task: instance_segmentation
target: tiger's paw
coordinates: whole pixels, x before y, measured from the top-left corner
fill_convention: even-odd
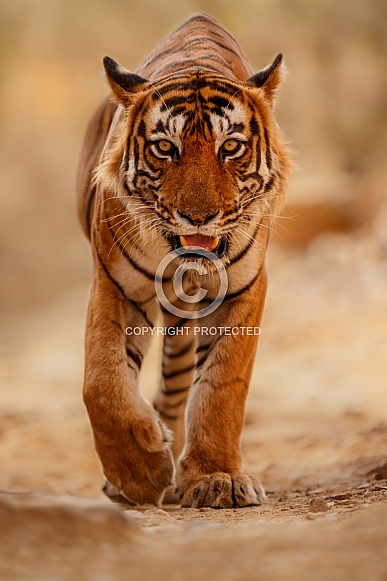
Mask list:
[[[115,446],[104,447],[101,441],[96,439],[96,447],[103,465],[104,472],[107,479],[102,491],[114,502],[133,505],[150,504],[159,505],[162,500],[165,490],[174,483],[175,471],[169,437],[169,431],[159,421],[157,427],[160,437],[158,443],[155,432],[149,437],[145,438],[145,432],[141,438],[128,437],[127,433],[120,441],[119,435],[115,436]]]
[[[201,508],[201,507],[222,508],[235,508],[259,505],[266,499],[266,495],[262,486],[258,479],[251,475],[240,473],[229,474],[218,472],[210,475],[200,475],[188,478],[182,481],[178,486],[177,493],[180,497],[182,507]]]
[[[165,490],[173,484],[174,478],[174,468],[172,455],[168,450],[160,452],[146,453],[142,459],[139,453],[134,461],[133,454],[122,454],[119,461],[116,460],[114,466],[104,467],[104,470],[107,480],[103,488],[106,495],[114,502],[132,505],[152,504],[158,506],[161,502],[163,498]]]

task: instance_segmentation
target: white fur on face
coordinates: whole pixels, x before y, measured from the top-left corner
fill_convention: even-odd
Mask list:
[[[261,160],[260,167],[258,172],[259,174],[263,179],[266,183],[268,181],[270,174],[270,173],[267,166],[265,158],[262,154],[261,156]]]
[[[163,132],[152,133],[152,139],[157,140],[166,139],[172,142],[178,149],[180,153],[182,149],[181,134],[185,124],[185,118],[182,113],[172,118],[171,113],[168,109],[161,111],[163,104],[162,102],[154,107],[150,113],[149,120],[151,126],[155,127],[160,120],[165,128],[165,133]]]
[[[237,139],[243,141],[247,141],[246,136],[242,133],[232,131],[232,125],[241,123],[247,126],[249,122],[246,112],[242,104],[237,102],[233,102],[234,109],[225,109],[228,118],[213,113],[210,118],[215,135],[215,150],[218,155],[219,149],[226,140],[231,139]],[[265,182],[269,179],[270,173],[267,166],[264,154],[264,152],[261,152],[261,163],[258,172]],[[253,170],[254,161],[252,160],[249,171]]]
[[[134,179],[137,170],[135,165],[135,161],[133,156],[130,156],[129,159],[128,167],[126,175],[127,180],[128,184],[131,184]]]
[[[229,109],[225,108],[225,113],[227,117],[213,113],[210,118],[215,136],[215,151],[217,155],[218,152],[223,143],[228,139],[232,139],[247,140],[246,136],[241,133],[232,131],[232,125],[241,123],[246,126],[248,123],[248,119],[244,108],[241,103],[233,102],[233,109]]]

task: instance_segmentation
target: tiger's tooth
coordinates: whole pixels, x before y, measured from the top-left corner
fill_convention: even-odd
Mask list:
[[[213,237],[213,240],[209,248],[211,250],[215,249],[218,246],[219,242],[219,238],[220,237],[217,236]]]
[[[180,236],[180,241],[182,246],[185,247],[189,247],[189,243],[188,242],[184,236]]]

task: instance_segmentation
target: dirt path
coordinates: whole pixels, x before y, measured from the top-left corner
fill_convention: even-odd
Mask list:
[[[387,574],[387,373],[385,363],[387,340],[386,314],[387,272],[385,255],[378,244],[361,235],[357,237],[326,237],[303,255],[272,251],[270,263],[270,290],[249,402],[242,445],[245,468],[261,478],[269,500],[260,507],[235,510],[190,509],[168,506],[159,509],[146,507],[122,512],[105,500],[101,492],[102,477],[81,398],[84,312],[88,290],[80,289],[43,312],[7,321],[0,336],[2,346],[0,434],[0,489],[9,492],[0,495],[0,579],[22,579],[200,579],[333,579],[386,580]],[[145,394],[149,395],[156,379],[158,351],[155,344],[142,379]]]

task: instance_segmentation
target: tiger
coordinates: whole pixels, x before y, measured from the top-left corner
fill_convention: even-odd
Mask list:
[[[134,506],[175,502],[184,507],[238,508],[262,504],[266,496],[258,477],[242,470],[241,436],[245,415],[245,406],[258,340],[258,332],[234,333],[234,329],[259,329],[267,287],[265,258],[271,227],[285,199],[291,162],[290,149],[273,115],[276,92],[284,73],[282,52],[271,63],[254,75],[238,42],[216,19],[204,13],[194,13],[178,26],[141,64],[135,72],[130,72],[108,56],[103,61],[109,93],[95,113],[87,129],[78,172],[78,203],[80,223],[92,247],[94,271],[86,324],[83,398],[91,425],[96,450],[106,479],[103,490],[110,499]],[[152,404],[143,397],[138,386],[139,373],[154,330],[161,319],[164,328],[160,384]],[[201,312],[217,295],[220,283],[214,263],[223,268],[227,278],[227,289],[213,311]],[[156,289],[157,268],[173,251],[175,255],[158,281],[166,285],[167,308]],[[189,262],[183,281],[184,295],[172,286],[178,269]],[[205,297],[195,294],[197,287],[205,287]],[[211,328],[214,332],[192,332]]]

